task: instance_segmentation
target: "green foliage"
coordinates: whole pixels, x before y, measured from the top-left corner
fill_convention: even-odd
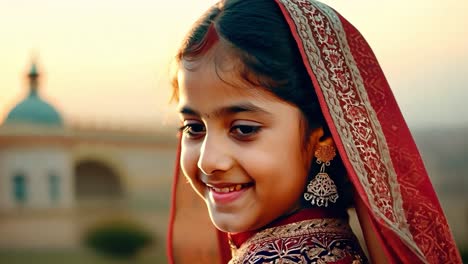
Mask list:
[[[107,221],[96,225],[89,229],[84,238],[84,242],[86,246],[95,250],[96,252],[117,258],[123,258],[128,259],[135,258],[140,250],[154,242],[154,240],[150,232],[134,222],[126,220],[113,220],[111,221]]]
[[[460,252],[462,259],[463,263],[468,263],[468,248],[462,248],[461,247]]]

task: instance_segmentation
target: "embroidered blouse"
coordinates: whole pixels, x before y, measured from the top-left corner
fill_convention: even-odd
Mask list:
[[[293,215],[278,221],[259,231],[234,234],[229,234],[229,240],[232,254],[232,258],[229,263],[231,264],[252,263],[299,263],[303,264],[307,263],[324,264],[332,263],[339,264],[354,264],[369,263],[350,227],[346,216],[337,216],[325,211],[322,209],[305,209]]]

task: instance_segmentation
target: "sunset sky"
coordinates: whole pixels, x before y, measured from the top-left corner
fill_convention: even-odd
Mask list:
[[[28,85],[24,78],[29,68],[32,57],[37,57],[39,70],[43,73],[40,94],[60,111],[67,122],[101,122],[114,124],[123,123],[129,126],[170,127],[176,119],[173,108],[168,102],[170,91],[168,78],[169,64],[182,38],[194,20],[215,1],[211,0],[184,1],[132,0],[45,0],[41,1],[25,0],[0,0],[0,124],[12,107],[26,95]],[[468,1],[452,0],[384,0],[380,1],[362,0],[329,0],[323,1],[336,9],[360,30],[373,48],[378,58],[410,127],[429,126],[468,125],[468,30]]]

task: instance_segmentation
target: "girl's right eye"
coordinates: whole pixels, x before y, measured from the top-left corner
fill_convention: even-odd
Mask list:
[[[194,139],[198,138],[202,136],[206,133],[206,130],[204,125],[200,123],[187,123],[180,128],[180,132],[181,131],[190,138],[194,138]]]

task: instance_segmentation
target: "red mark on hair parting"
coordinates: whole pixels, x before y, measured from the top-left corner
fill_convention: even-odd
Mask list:
[[[184,57],[194,58],[205,53],[206,52],[219,40],[219,37],[217,32],[213,23],[209,26],[209,27],[205,35],[201,41],[192,46],[192,48],[188,49],[185,54]]]

